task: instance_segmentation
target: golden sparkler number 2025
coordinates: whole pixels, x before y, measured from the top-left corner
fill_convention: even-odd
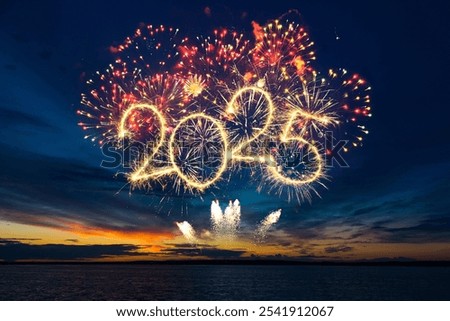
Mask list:
[[[269,174],[275,180],[286,185],[297,186],[311,183],[320,177],[323,167],[323,162],[317,147],[302,137],[290,135],[291,129],[296,119],[300,117],[309,118],[311,115],[302,110],[293,110],[279,137],[280,143],[296,142],[306,147],[313,156],[313,160],[316,164],[314,171],[303,176],[294,178],[285,176],[280,166],[276,166],[276,159],[271,155],[246,155],[242,152],[249,144],[267,133],[274,120],[275,107],[269,93],[261,88],[249,85],[238,90],[227,104],[227,111],[236,114],[240,113],[238,99],[246,94],[259,95],[265,100],[268,108],[264,125],[250,136],[239,142],[234,146],[230,146],[228,134],[223,124],[218,120],[203,113],[195,113],[182,118],[172,132],[167,141],[167,123],[163,114],[156,106],[145,103],[132,104],[124,113],[119,124],[118,133],[119,138],[124,138],[132,134],[125,128],[127,120],[135,110],[153,113],[158,123],[160,131],[159,137],[156,142],[150,142],[153,146],[150,153],[144,157],[137,169],[129,175],[129,181],[133,184],[138,184],[151,179],[155,179],[165,176],[177,175],[189,188],[203,191],[218,181],[227,168],[228,161],[239,162],[256,162],[266,165]],[[177,135],[188,123],[203,122],[209,122],[220,138],[222,147],[220,164],[214,174],[204,180],[199,179],[198,177],[186,174],[177,163],[176,158],[177,153],[176,142]],[[164,167],[151,167],[150,163],[166,142],[168,143],[168,157],[169,165]]]

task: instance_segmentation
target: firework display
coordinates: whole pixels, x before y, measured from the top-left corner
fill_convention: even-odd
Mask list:
[[[322,145],[326,132],[339,128],[340,138],[347,140],[344,151],[360,146],[368,131],[364,120],[371,115],[369,87],[366,81],[358,75],[339,69],[322,72],[314,67],[316,55],[313,49],[314,44],[304,26],[285,16],[262,25],[252,22],[253,34],[249,36],[227,29],[214,30],[209,37],[184,38],[178,29],[148,25],[140,28],[121,45],[109,48],[117,58],[104,72],[97,72],[94,78],[88,81],[89,90],[81,96],[82,109],[77,112],[84,118],[79,124],[88,132],[85,137],[101,145],[111,144],[117,148],[137,147],[138,155],[130,164],[131,169],[126,178],[132,186],[161,187],[180,193],[202,193],[241,171],[250,171],[259,191],[273,192],[300,201],[310,199],[327,176],[325,157],[327,151]]]

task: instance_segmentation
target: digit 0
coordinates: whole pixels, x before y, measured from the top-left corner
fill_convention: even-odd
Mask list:
[[[236,92],[228,103],[226,111],[229,114],[234,115],[234,117],[241,117],[240,113],[248,113],[244,108],[249,108],[253,105],[255,114],[260,113],[265,113],[264,117],[266,118],[261,128],[257,130],[253,131],[253,126],[247,124],[243,130],[246,137],[246,139],[238,139],[237,145],[232,150],[231,156],[234,161],[251,162],[257,161],[260,162],[265,162],[267,158],[263,156],[253,155],[244,155],[243,150],[259,137],[267,133],[273,121],[274,113],[275,108],[269,93],[258,87],[250,86],[242,88]],[[261,110],[261,106],[264,102],[267,106],[267,111]],[[238,99],[244,99],[244,104],[238,103]],[[258,99],[254,98],[258,96],[260,97]],[[244,98],[246,94],[248,97]],[[248,106],[242,106],[246,104]]]

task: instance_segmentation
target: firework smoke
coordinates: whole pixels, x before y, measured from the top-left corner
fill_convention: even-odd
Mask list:
[[[281,214],[281,209],[278,210],[273,212],[272,212],[261,221],[256,230],[255,235],[257,242],[263,242],[265,239],[270,228],[279,221]]]
[[[223,214],[218,201],[213,201],[211,205],[211,220],[212,228],[217,237],[235,238],[240,222],[241,212],[241,208],[238,200],[233,201],[235,202],[230,201]]]

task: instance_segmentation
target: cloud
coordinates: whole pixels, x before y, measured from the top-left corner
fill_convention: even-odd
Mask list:
[[[75,245],[53,244],[36,245],[20,242],[16,240],[6,239],[0,239],[0,259],[6,261],[29,260],[68,260],[91,259],[98,259],[107,257],[128,256],[136,256],[147,255],[144,253],[135,252],[140,249],[138,246],[125,244],[103,245]]]
[[[436,163],[436,157],[442,158],[448,154],[444,145],[441,153],[431,153],[424,158],[421,150],[411,157],[411,162],[402,160],[402,166],[396,166],[389,152],[365,149],[366,159],[362,167],[353,166],[349,169],[332,170],[333,180],[327,184],[329,191],[322,190],[323,199],[315,198],[312,205],[284,202],[284,196],[267,195],[265,189],[259,195],[256,191],[259,182],[241,184],[252,179],[250,171],[245,172],[237,179],[223,180],[213,193],[197,199],[184,195],[180,197],[157,189],[149,191],[135,189],[130,196],[126,180],[121,176],[114,178],[114,173],[99,167],[100,151],[82,139],[83,134],[76,124],[78,120],[72,108],[60,108],[71,104],[62,95],[23,64],[15,68],[6,68],[0,77],[0,82],[7,90],[1,94],[0,121],[3,129],[0,141],[0,219],[20,223],[66,229],[76,228],[85,233],[113,231],[171,234],[174,230],[173,221],[191,220],[200,229],[209,227],[209,207],[212,199],[216,197],[224,201],[239,198],[248,210],[242,224],[252,226],[262,219],[262,214],[282,207],[284,217],[279,223],[278,228],[282,237],[273,236],[272,245],[282,247],[293,247],[297,244],[323,239],[339,240],[351,246],[358,242],[450,242],[448,184],[449,163]],[[175,254],[183,250],[186,255],[239,255],[240,251],[220,252],[213,248],[203,248],[202,253],[188,247],[167,250]],[[15,61],[13,54],[2,53],[0,59],[6,66]],[[331,253],[346,252],[332,243],[328,248]],[[313,250],[302,255],[315,255]],[[241,235],[246,240],[250,235]]]
[[[338,182],[336,186],[331,186],[330,190],[338,190],[317,201],[310,207],[307,203],[301,207],[301,218],[296,217],[289,209],[283,209],[285,220],[278,226],[293,239],[299,241],[307,241],[324,239],[333,240],[346,240],[349,244],[355,242],[367,242],[402,243],[450,242],[450,230],[449,226],[450,218],[450,200],[447,196],[450,179],[447,175],[442,175],[450,170],[450,163],[438,163],[431,167],[415,166],[393,177],[389,176],[383,176],[372,178],[378,182],[363,189],[357,190],[357,183],[344,186],[346,182]],[[352,195],[344,198],[343,195]]]
[[[345,252],[349,252],[353,250],[353,247],[348,246],[344,245],[337,245],[339,246],[335,246],[327,247],[324,249],[326,253],[330,253],[328,254],[334,253]]]
[[[381,262],[379,263],[386,262],[412,262],[417,261],[416,259],[408,257],[377,257],[379,258],[370,259],[358,260],[361,262],[371,262],[376,263]]]
[[[354,211],[352,215],[355,216],[371,213],[381,208],[383,206],[377,205],[375,206],[370,206],[358,209]]]
[[[292,257],[278,253],[277,254],[269,255],[263,255],[251,254],[250,257],[251,259],[260,260],[291,260],[294,258]]]

